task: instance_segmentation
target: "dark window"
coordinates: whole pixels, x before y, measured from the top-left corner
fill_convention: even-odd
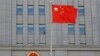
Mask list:
[[[28,8],[28,15],[34,15],[34,6],[33,5],[29,5]]]
[[[39,27],[39,33],[41,34],[45,34],[45,24],[40,24]]]
[[[17,24],[16,27],[16,34],[22,34],[23,32],[23,25],[21,24]]]
[[[34,25],[32,24],[28,24],[28,32],[29,34],[33,34],[34,32]]]
[[[45,6],[43,5],[39,5],[39,14],[40,16],[44,16],[45,14]]]
[[[80,24],[79,27],[80,35],[85,35],[85,25],[84,24]]]
[[[84,16],[85,14],[84,6],[79,6],[79,16]]]
[[[23,13],[23,9],[22,5],[17,5],[16,8],[16,14],[18,15],[22,15]]]
[[[74,25],[73,24],[69,24],[68,27],[68,34],[70,35],[74,35],[75,34]]]

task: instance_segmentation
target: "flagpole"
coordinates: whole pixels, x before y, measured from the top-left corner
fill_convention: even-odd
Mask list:
[[[51,14],[53,13],[50,13],[50,25],[51,32],[50,43],[50,56],[52,56],[52,18],[51,20],[52,16]],[[50,1],[50,8],[51,8],[50,12],[52,11],[51,2],[51,0]]]
[[[50,46],[50,56],[52,56],[52,23],[51,25],[51,39],[50,43],[51,41]]]

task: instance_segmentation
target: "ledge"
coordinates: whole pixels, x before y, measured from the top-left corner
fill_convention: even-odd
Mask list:
[[[0,50],[9,50],[18,51],[22,51],[35,50],[40,50],[43,51],[41,50],[49,51],[50,49],[50,45],[0,45]],[[88,45],[84,46],[76,45],[53,45],[53,50],[62,50],[75,51],[80,51],[78,50],[83,51],[100,51],[100,46],[98,45],[99,46]]]

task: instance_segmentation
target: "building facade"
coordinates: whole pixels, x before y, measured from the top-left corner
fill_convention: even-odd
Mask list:
[[[99,14],[100,14],[99,8],[100,8],[99,4],[99,0],[0,0],[0,56],[27,56],[29,52],[34,51],[35,51],[39,53],[39,56],[50,56],[50,38],[52,37],[53,56],[99,56],[100,54],[100,28],[99,24],[100,18]],[[56,24],[51,22],[52,15],[51,12],[51,6],[52,4],[71,5],[76,6],[74,7],[78,8],[78,13],[76,23],[75,25],[71,24]]]

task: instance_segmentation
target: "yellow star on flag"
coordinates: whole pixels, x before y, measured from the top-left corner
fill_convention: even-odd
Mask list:
[[[56,7],[53,9],[56,11],[58,11],[58,8]]]

